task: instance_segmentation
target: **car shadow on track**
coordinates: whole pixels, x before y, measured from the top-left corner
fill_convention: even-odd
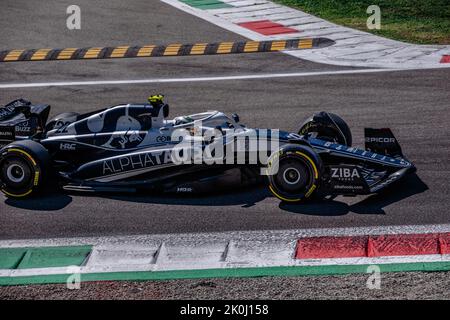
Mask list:
[[[383,208],[414,195],[428,190],[428,186],[414,173],[385,190],[377,194],[371,195],[354,204],[350,205],[340,201],[332,200],[327,200],[313,201],[300,204],[294,204],[280,203],[279,208],[282,210],[294,213],[309,215],[334,216],[339,216],[351,213],[384,215],[385,212]],[[168,195],[166,194],[157,196],[139,195],[105,195],[105,197],[116,200],[137,202],[141,203],[152,204],[182,205],[189,206],[230,206],[239,205],[243,208],[248,208],[253,206],[267,198],[272,197],[267,188],[262,186],[242,190],[242,189],[221,193],[213,193],[201,196],[189,195]]]
[[[361,201],[351,205],[333,199],[329,200],[312,201],[301,205],[297,205],[284,203],[280,203],[280,209],[294,213],[319,216],[338,216],[345,215],[349,213],[366,214],[382,215],[386,214],[384,208],[392,204],[414,195],[428,190],[428,186],[415,174],[413,174],[400,181],[379,193],[368,196]]]
[[[391,204],[427,190],[427,185],[414,173],[400,181],[396,184],[380,193],[366,197],[361,201],[351,205],[335,200],[328,200],[312,201],[300,204],[294,204],[280,203],[279,208],[284,211],[298,214],[320,216],[341,216],[352,212],[359,214],[374,214],[381,215],[385,214],[383,208]],[[139,203],[163,205],[204,206],[240,206],[244,208],[250,208],[266,198],[272,197],[268,189],[262,186],[243,189],[237,189],[229,192],[208,194],[201,196],[197,195],[157,194],[159,195],[137,194],[95,194],[77,193],[83,197],[90,198],[100,197],[107,199]],[[21,209],[40,211],[56,211],[64,208],[72,202],[72,196],[77,192],[70,195],[55,191],[50,191],[38,197],[22,200],[6,199],[5,204]]]
[[[68,195],[59,192],[55,190],[51,192],[49,191],[43,194],[40,194],[39,197],[34,197],[26,199],[13,199],[7,198],[4,203],[16,208],[29,210],[42,211],[56,211],[64,208],[69,205],[72,201],[72,197]]]
[[[271,196],[270,192],[264,187],[258,186],[254,186],[247,189],[241,189],[231,190],[220,193],[211,193],[202,195],[176,194],[167,194],[153,195],[149,196],[148,194],[124,195],[105,195],[106,198],[123,201],[131,201],[139,203],[166,205],[204,206],[236,206],[238,205],[244,208],[252,207],[257,203]]]
[[[66,195],[63,191],[53,190],[49,190],[43,194],[33,198],[16,200],[17,199],[6,199],[5,204],[16,208],[29,210],[42,211],[55,211],[63,209],[72,202],[72,196],[80,196],[93,199],[98,198],[108,199],[129,202],[150,204],[165,205],[205,206],[240,206],[244,208],[252,207],[257,203],[271,196],[270,192],[264,187],[255,186],[247,189],[236,189],[221,193],[211,193],[203,195],[175,194],[156,194],[150,195],[144,192],[133,194],[105,193],[92,193],[72,192]]]

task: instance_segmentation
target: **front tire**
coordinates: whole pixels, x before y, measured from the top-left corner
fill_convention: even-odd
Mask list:
[[[15,142],[7,146],[0,151],[0,189],[7,197],[19,199],[31,196],[40,191],[47,180],[49,168],[50,158],[46,149],[39,143],[32,141]]]
[[[335,114],[326,112],[320,112],[307,119],[302,125],[298,133],[301,135],[306,135],[313,134],[315,138],[316,138],[341,144],[350,147],[352,144],[352,136],[350,128],[347,124],[342,118]]]
[[[295,203],[309,198],[316,191],[319,186],[322,168],[322,163],[320,158],[309,146],[295,145],[288,145],[283,147],[272,155],[269,160],[268,172],[269,184],[269,189],[274,196],[285,202]]]

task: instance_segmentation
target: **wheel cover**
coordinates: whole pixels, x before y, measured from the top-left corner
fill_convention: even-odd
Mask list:
[[[297,169],[293,167],[288,167],[283,173],[283,178],[286,183],[292,185],[294,185],[299,182],[302,177],[298,169]]]
[[[307,155],[302,152],[296,151],[281,155],[279,159],[279,169],[277,173],[269,176],[270,183],[269,188],[275,196],[282,200],[290,202],[297,202],[304,198],[309,197],[316,188],[316,184],[319,177],[317,167],[313,160]]]
[[[9,181],[11,181],[15,183],[20,183],[24,180],[25,176],[25,170],[22,166],[15,163],[14,163],[10,165],[9,165],[6,170],[6,174]]]
[[[22,198],[32,193],[35,187],[39,185],[40,175],[40,169],[33,157],[29,153],[19,149],[9,149],[0,162],[0,169],[1,191],[8,196],[15,198]]]
[[[311,182],[311,175],[308,170],[307,165],[303,160],[299,159],[291,158],[293,159],[283,159],[280,163],[278,172],[274,178],[274,182],[276,186],[276,188],[283,192],[294,193],[303,193],[303,189]]]

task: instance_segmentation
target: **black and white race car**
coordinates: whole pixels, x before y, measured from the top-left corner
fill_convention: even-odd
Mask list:
[[[120,192],[147,190],[156,192],[197,193],[263,182],[267,184],[273,195],[286,202],[297,202],[319,195],[325,196],[366,194],[375,193],[415,170],[414,165],[405,158],[397,141],[390,129],[365,129],[365,149],[352,147],[352,134],[346,123],[335,114],[324,112],[315,114],[304,122],[297,133],[264,129],[251,129],[241,124],[236,113],[229,117],[221,112],[213,111],[168,119],[169,106],[163,102],[162,95],[150,96],[148,103],[119,105],[84,114],[71,112],[60,114],[47,121],[50,109],[49,105],[35,105],[21,98],[0,109],[0,188],[5,195],[12,198],[24,198],[45,189],[50,183],[71,191]]]

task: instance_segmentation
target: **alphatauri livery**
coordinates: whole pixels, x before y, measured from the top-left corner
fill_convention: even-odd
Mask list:
[[[60,114],[48,120],[50,109],[49,105],[35,105],[23,99],[13,101],[0,109],[0,186],[3,193],[10,198],[23,198],[39,192],[51,184],[71,191],[120,192],[148,191],[153,192],[195,193],[214,191],[265,182],[273,195],[286,202],[299,202],[315,196],[353,195],[374,193],[390,185],[416,168],[403,155],[400,146],[390,129],[365,128],[365,148],[353,148],[351,131],[345,122],[334,113],[320,112],[307,119],[296,133],[287,132],[274,129],[251,129],[240,123],[238,114],[234,114],[230,117],[219,111],[212,111],[169,119],[169,105],[163,102],[163,95],[150,96],[148,103],[131,103],[119,105],[84,114],[69,112]]]

